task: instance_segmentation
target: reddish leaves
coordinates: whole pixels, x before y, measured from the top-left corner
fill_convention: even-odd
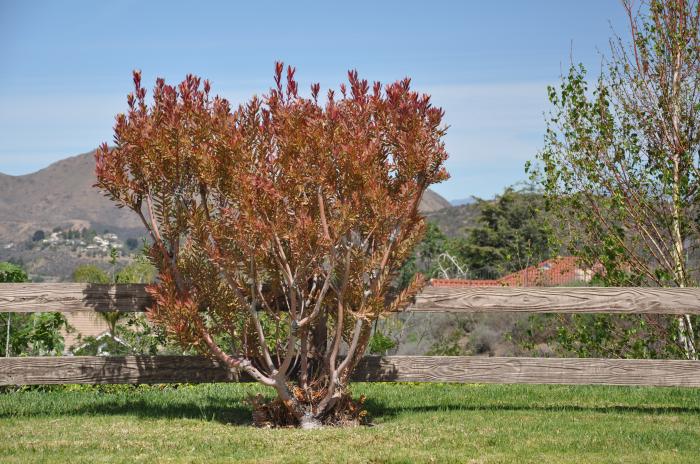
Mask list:
[[[341,337],[351,345],[347,355],[353,359],[364,352],[370,322],[385,310],[404,307],[419,285],[402,294],[398,301],[385,307],[385,296],[392,278],[423,231],[418,205],[425,188],[448,177],[443,165],[447,155],[443,143],[442,110],[431,105],[429,97],[411,91],[409,78],[384,87],[359,78],[356,70],[348,73],[348,87],[341,85],[340,100],[329,90],[326,101],[319,103],[320,85],[311,85],[311,98],[300,97],[294,69],[277,62],[274,77],[275,85],[263,99],[253,98],[232,112],[226,99],[210,96],[210,83],[190,74],[177,88],[157,79],[151,106],[147,106],[139,72],[134,73],[134,93],[128,96],[129,113],[116,117],[114,149],[103,145],[96,151],[98,186],[120,205],[133,209],[142,219],[155,243],[150,252],[161,273],[161,282],[153,290],[157,302],[152,315],[184,344],[212,353],[211,346],[198,342],[197,336],[227,337],[234,356],[258,375],[271,375],[274,369],[288,369],[301,333],[326,326],[330,337]],[[325,387],[331,396],[336,383],[347,377],[336,364],[327,362],[333,372],[325,372]],[[326,347],[317,346],[302,350],[302,358],[309,353],[326,353]],[[256,358],[245,364],[246,356]]]

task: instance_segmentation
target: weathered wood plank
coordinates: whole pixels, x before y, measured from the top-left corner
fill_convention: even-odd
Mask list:
[[[484,287],[480,288],[450,287],[434,287],[428,286],[417,296],[415,304],[407,309],[414,311],[455,312],[521,312],[544,313],[610,313],[687,314],[700,314],[700,288],[630,288],[576,287]]]
[[[73,384],[142,384],[187,382],[191,383],[236,381],[235,375],[215,361],[203,357],[193,356],[133,356],[119,357],[89,356],[66,356],[62,357],[20,357],[0,358],[0,385]]]
[[[700,387],[700,362],[681,360],[640,360],[618,359],[472,357],[397,356],[382,357],[367,357],[356,372],[354,380],[365,381],[438,382],[524,384],[616,385],[678,386],[687,387]]]
[[[566,287],[526,288],[504,287],[465,288],[461,287],[429,287],[416,297],[416,303],[408,309],[414,311],[457,312],[521,312],[544,313],[625,313],[676,314],[700,314],[700,288],[636,288]],[[0,312],[85,311],[143,311],[152,303],[142,284],[105,285],[65,283],[31,283],[27,284],[0,284]]]
[[[0,312],[38,312],[107,311],[136,312],[145,310],[152,302],[145,290],[145,285],[137,284],[104,285],[100,284],[68,283],[5,283],[0,285]]]
[[[363,358],[353,377],[353,381],[450,382],[462,383],[631,385],[700,387],[700,362],[679,360],[643,360],[607,359],[462,357],[402,356],[370,357]],[[162,356],[140,356],[136,357],[46,357],[0,358],[0,385],[21,385],[79,383],[85,384],[130,383],[226,382],[235,381],[235,374],[211,360],[199,357]],[[244,376],[240,381],[250,381]]]

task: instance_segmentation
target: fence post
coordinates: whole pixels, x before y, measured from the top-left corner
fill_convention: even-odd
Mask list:
[[[9,357],[9,356],[10,333],[11,313],[7,312],[7,324],[6,345],[6,352],[5,357]]]

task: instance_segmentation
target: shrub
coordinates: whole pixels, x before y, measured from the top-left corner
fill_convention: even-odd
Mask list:
[[[282,63],[277,63],[274,86],[263,99],[255,97],[234,111],[225,99],[210,96],[210,84],[190,75],[176,88],[158,79],[150,108],[138,72],[134,73],[135,92],[128,97],[129,114],[117,116],[114,149],[104,144],[96,153],[98,186],[116,202],[138,214],[151,235],[150,258],[159,271],[159,282],[148,287],[156,302],[148,314],[186,349],[193,348],[276,389],[279,398],[272,404],[256,402],[256,422],[308,426],[357,420],[359,410],[347,391],[348,378],[369,344],[372,322],[380,316],[403,309],[423,284],[420,275],[397,297],[388,297],[388,287],[426,227],[417,207],[427,186],[445,179],[442,110],[432,106],[428,96],[411,91],[409,78],[384,87],[359,79],[356,72],[349,72],[349,85],[341,85],[339,96],[329,90],[324,105],[319,102],[319,84],[311,86],[311,98],[300,97],[292,68],[284,76]]]

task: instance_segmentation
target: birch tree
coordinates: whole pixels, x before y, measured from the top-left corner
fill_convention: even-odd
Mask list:
[[[700,123],[700,7],[697,0],[649,0],[637,4],[627,0],[622,2],[629,21],[629,40],[614,35],[610,42],[610,53],[596,84],[589,90],[584,66],[572,66],[559,87],[548,89],[553,109],[548,124],[545,148],[539,156],[541,170],[535,174],[541,180],[551,205],[569,221],[574,247],[589,264],[602,263],[606,270],[604,278],[611,285],[695,286],[698,282],[698,245],[700,237],[698,214]],[[697,321],[685,314],[675,321],[675,340],[687,358],[696,359]]]

